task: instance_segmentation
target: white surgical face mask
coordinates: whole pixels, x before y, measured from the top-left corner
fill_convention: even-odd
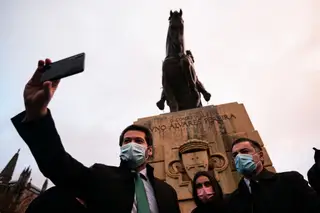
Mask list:
[[[257,165],[254,161],[253,159],[253,155],[249,154],[240,154],[240,153],[236,156],[235,161],[236,170],[241,174],[246,175],[250,175],[254,173],[257,167]]]
[[[130,168],[134,169],[138,167],[143,164],[146,160],[146,158],[145,157],[147,148],[145,146],[138,144],[134,142],[131,142],[127,144],[121,146],[120,151],[121,151],[120,155],[120,159],[125,162],[127,162]]]

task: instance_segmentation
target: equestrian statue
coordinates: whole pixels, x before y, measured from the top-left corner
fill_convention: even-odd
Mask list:
[[[190,50],[185,51],[184,42],[184,21],[182,18],[182,10],[178,11],[171,12],[170,10],[169,25],[166,42],[166,56],[162,66],[162,83],[163,89],[160,100],[156,104],[159,109],[163,110],[166,102],[170,109],[170,112],[175,112],[189,109],[202,107],[201,98],[201,93],[205,100],[209,101],[211,97],[210,93],[206,91],[202,83],[198,79],[194,67],[194,58]]]

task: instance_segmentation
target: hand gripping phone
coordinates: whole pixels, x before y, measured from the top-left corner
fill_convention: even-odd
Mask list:
[[[46,81],[52,81],[60,79],[74,75],[83,72],[84,70],[85,53],[81,53],[76,55],[60,60],[44,66],[44,72],[42,75],[40,80],[42,83]]]

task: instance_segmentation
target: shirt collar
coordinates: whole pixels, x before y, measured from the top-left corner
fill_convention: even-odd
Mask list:
[[[145,168],[139,172],[141,174],[145,177],[147,178],[147,169]]]
[[[252,178],[252,179],[256,181],[256,182],[260,180],[274,180],[276,178],[276,174],[272,172],[271,172],[264,168],[257,176]]]
[[[257,176],[251,179],[248,179],[243,177],[242,180],[241,182],[240,180],[238,187],[241,192],[245,192],[247,193],[251,191],[250,183],[251,181],[256,182],[258,182],[262,180],[269,180],[271,181],[275,179],[276,177],[276,173],[271,172],[264,168]]]
[[[244,178],[244,181],[248,187],[250,184],[250,180],[246,178]]]

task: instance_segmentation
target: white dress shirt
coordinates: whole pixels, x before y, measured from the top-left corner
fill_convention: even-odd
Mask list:
[[[251,191],[250,180],[245,178],[244,177],[244,182],[245,182],[249,190],[250,194],[253,193]]]
[[[146,168],[140,171],[140,172],[147,180],[143,179],[145,178],[140,178],[144,181],[143,182],[146,193],[151,213],[158,213],[158,208],[157,203],[154,192],[153,188],[147,176],[146,172]],[[135,193],[133,207],[131,213],[137,213],[137,204],[136,195]]]
[[[258,183],[258,181],[250,180],[246,178],[244,178],[244,180],[249,190],[250,194],[252,194],[251,185],[250,187],[250,182],[253,181],[257,183]]]

